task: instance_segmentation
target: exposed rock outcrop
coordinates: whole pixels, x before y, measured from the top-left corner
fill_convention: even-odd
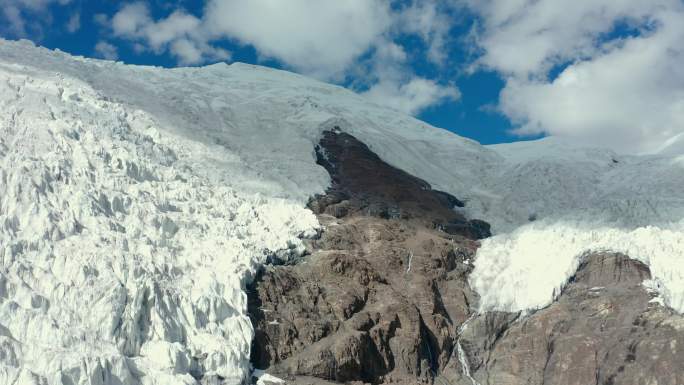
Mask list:
[[[641,283],[650,277],[648,266],[619,254],[600,253],[588,255],[555,303],[526,317],[502,313],[489,313],[481,315],[470,322],[461,339],[475,379],[482,384],[541,384],[576,385],[595,384],[607,385],[630,384],[684,384],[684,347],[684,317],[652,302],[652,297]]]
[[[326,131],[317,150],[318,160],[332,176],[331,189],[309,202],[324,228],[319,238],[308,242],[309,256],[290,265],[267,266],[250,287],[249,310],[257,334],[252,347],[252,363],[295,384],[372,383],[475,385],[556,384],[561,385],[684,384],[684,318],[651,300],[653,296],[641,283],[651,275],[648,267],[621,254],[597,253],[586,256],[575,275],[552,304],[531,314],[496,312],[473,314],[478,298],[467,284],[479,238],[489,236],[488,223],[465,218],[458,210],[464,203],[451,195],[433,190],[427,183],[385,163],[365,145],[346,133]]]
[[[267,266],[250,289],[250,312],[256,331],[252,355],[254,365],[291,378],[307,376],[338,382],[399,383],[431,383],[442,367],[452,359],[458,327],[470,316],[469,304],[475,299],[465,280],[477,242],[473,240],[490,234],[486,222],[469,220],[453,209],[464,204],[451,195],[431,189],[427,183],[385,163],[363,144],[348,134],[326,131],[318,149],[319,161],[330,173],[333,183],[327,193],[312,200],[309,206],[318,216],[325,229],[319,238],[309,243],[310,255],[292,266]]]
[[[318,197],[311,202],[310,209],[319,214],[328,214],[337,218],[365,216],[393,219],[413,220],[418,224],[439,229],[450,234],[459,235],[472,239],[486,238],[491,235],[489,226],[486,222],[478,220],[468,220],[453,208],[463,207],[464,203],[450,194],[432,189],[428,183],[384,162],[364,144],[348,134],[335,130],[324,132],[316,151],[318,163],[327,169],[332,179],[332,185],[324,196]]]

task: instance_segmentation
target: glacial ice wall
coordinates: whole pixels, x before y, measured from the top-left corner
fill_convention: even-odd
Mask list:
[[[0,102],[3,118],[0,122],[0,384],[195,384],[197,379],[223,378],[229,383],[239,383],[249,375],[249,349],[253,333],[246,311],[244,284],[270,253],[301,253],[300,235],[312,234],[317,225],[316,217],[298,203],[241,192],[231,187],[232,168],[212,159],[230,159],[231,153],[217,154],[217,149],[167,133],[161,134],[154,118],[100,94],[86,84],[52,71],[27,71],[19,66],[0,64]]]
[[[479,311],[528,311],[542,308],[550,304],[561,292],[562,288],[575,273],[584,255],[589,252],[609,251],[622,253],[649,266],[652,276],[648,286],[658,292],[663,303],[679,312],[684,314],[684,222],[663,226],[648,226],[631,229],[623,229],[596,224],[592,225],[585,222],[557,222],[541,221],[521,227],[510,233],[500,235],[484,240],[477,254],[477,262],[470,278],[470,284],[481,296],[479,304]]]
[[[501,191],[493,199],[504,204],[491,203],[489,207],[497,208],[504,207],[506,221],[499,226],[500,233],[484,241],[476,256],[475,268],[470,277],[470,284],[481,296],[480,311],[530,311],[548,306],[575,272],[584,254],[594,251],[609,251],[623,253],[648,265],[654,279],[648,285],[659,293],[663,304],[684,313],[684,163],[681,156],[661,155],[642,156],[618,154],[608,150],[588,148],[554,138],[544,140],[489,146],[507,160],[497,176],[492,177],[490,191]]]

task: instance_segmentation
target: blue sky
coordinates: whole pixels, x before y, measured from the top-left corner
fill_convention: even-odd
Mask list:
[[[430,123],[484,143],[494,143],[518,140],[519,136],[509,133],[511,126],[505,116],[485,109],[496,104],[503,82],[495,72],[479,71],[473,74],[464,74],[465,54],[459,40],[472,21],[459,16],[459,22],[454,24],[449,34],[454,41],[448,55],[449,66],[440,67],[421,59],[425,50],[424,42],[412,36],[401,36],[396,40],[413,52],[411,65],[415,72],[443,82],[455,83],[462,96],[457,100],[445,100],[426,107],[417,113],[417,117]],[[99,41],[106,41],[116,47],[117,59],[128,63],[172,67],[179,66],[178,60],[169,53],[136,52],[127,39],[111,38],[109,32],[97,19],[97,15],[112,16],[121,9],[121,3],[110,1],[82,1],[64,5],[55,2],[48,7],[53,22],[40,25],[40,29],[26,31],[25,37],[49,48],[58,48],[69,53],[91,57],[101,56],[94,48]],[[262,57],[252,45],[243,44],[233,39],[222,39],[216,44],[232,53],[229,62],[237,61],[295,70],[276,58]],[[161,19],[168,16],[176,7],[163,6],[160,2],[149,2],[152,18]],[[185,1],[178,5],[189,13],[201,18],[204,4],[200,1]],[[365,89],[366,85],[356,85],[354,76],[349,76],[344,79],[332,79],[333,82],[352,88]],[[79,14],[79,28],[72,33],[66,28],[74,14]],[[3,30],[3,38],[17,38],[16,34]]]
[[[684,50],[682,0],[656,0],[646,3],[640,0],[578,2],[567,0],[339,0],[242,1],[238,0],[170,1],[0,0],[0,36],[7,38],[28,38],[39,44],[82,56],[115,59],[128,63],[169,67],[239,61],[290,70],[351,88],[372,100],[414,115],[434,125],[487,144],[556,135],[606,146],[625,152],[654,152],[683,134],[684,72],[679,69]]]

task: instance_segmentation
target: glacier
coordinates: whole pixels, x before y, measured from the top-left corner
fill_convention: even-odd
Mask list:
[[[315,235],[320,225],[304,203],[329,185],[329,175],[316,164],[314,150],[322,131],[336,127],[357,137],[387,162],[465,201],[464,214],[490,222],[496,235],[482,242],[469,283],[481,295],[480,310],[530,311],[547,305],[570,278],[586,251],[606,249],[623,252],[650,265],[654,277],[649,286],[657,289],[666,305],[684,313],[684,195],[684,155],[671,145],[663,154],[626,155],[554,138],[486,147],[367,100],[353,92],[287,72],[238,63],[194,68],[164,69],[82,58],[34,46],[31,42],[0,40],[0,345],[0,383],[43,384],[184,384],[249,381],[249,352],[253,331],[246,313],[245,285],[263,263],[274,257],[284,260],[303,253],[302,239]]]
[[[583,222],[561,221],[540,221],[520,227],[511,233],[498,235],[484,241],[478,252],[476,265],[470,279],[471,287],[481,295],[478,311],[482,312],[489,311],[530,312],[547,306],[560,294],[564,286],[575,273],[584,256],[591,252],[618,252],[640,261],[649,266],[653,279],[645,284],[659,293],[661,302],[679,312],[684,313],[684,221],[664,226],[648,226],[633,228],[618,228]]]
[[[505,230],[482,242],[470,280],[471,287],[481,295],[478,311],[530,312],[548,306],[561,292],[564,286],[574,274],[585,255],[591,252],[620,252],[649,266],[653,277],[649,286],[658,292],[662,302],[680,313],[684,313],[684,196],[684,166],[681,155],[661,154],[626,155],[554,138],[546,138],[541,140],[488,146],[507,159],[499,177],[491,178],[499,187],[490,190],[505,192],[503,196],[496,196],[508,203],[508,218],[518,219],[502,224]]]
[[[235,190],[230,162],[224,164],[214,148],[161,131],[156,120],[144,112],[110,100],[84,83],[55,72],[30,71],[4,63],[0,67],[0,103],[3,113],[0,131],[0,384],[195,384],[195,377],[223,379],[228,383],[239,383],[249,376],[249,349],[253,332],[246,310],[245,282],[272,253],[284,258],[303,251],[300,237],[314,235],[318,225],[315,216],[296,202]]]

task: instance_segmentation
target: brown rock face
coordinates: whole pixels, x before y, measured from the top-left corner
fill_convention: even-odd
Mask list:
[[[650,303],[651,297],[640,283],[651,276],[646,266],[623,255],[615,254],[596,254],[588,257],[558,299],[552,305],[529,316],[519,318],[513,315],[487,313],[470,322],[462,338],[475,380],[483,384],[547,384],[570,385],[599,384],[603,385],[634,384],[684,384],[684,378],[684,318],[661,306]]]
[[[329,171],[333,182],[327,193],[309,202],[324,228],[319,238],[308,242],[309,255],[288,265],[267,266],[249,288],[249,309],[256,335],[251,352],[254,366],[286,379],[289,384],[371,383],[469,385],[581,385],[684,384],[684,318],[653,302],[641,282],[651,277],[647,266],[619,254],[603,253],[587,256],[554,304],[528,315],[498,312],[472,315],[478,299],[467,283],[479,238],[490,235],[487,223],[464,218],[455,208],[464,205],[453,196],[434,190],[425,182],[387,164],[354,137],[333,130],[324,134],[317,151],[320,163]]]
[[[431,383],[438,372],[452,359],[457,329],[469,315],[469,304],[474,298],[465,278],[470,269],[469,263],[477,244],[473,240],[489,234],[488,224],[480,221],[469,221],[452,209],[463,204],[448,194],[432,190],[427,183],[388,165],[353,137],[342,133],[326,132],[318,149],[319,162],[330,172],[333,182],[327,194],[311,201],[310,207],[318,216],[325,229],[319,239],[309,242],[310,255],[292,266],[267,266],[251,287],[250,312],[256,331],[252,354],[253,365],[300,380],[306,376],[337,382],[396,383]]]
[[[385,163],[364,144],[347,134],[333,131],[325,131],[317,149],[318,161],[331,175],[332,185],[325,195],[312,201],[310,205],[311,209],[320,214],[328,214],[336,217],[361,216],[379,217],[385,219],[413,219],[427,227],[434,227],[450,234],[461,235],[471,239],[485,238],[491,235],[489,225],[483,221],[466,219],[453,208],[465,206],[462,202],[448,193],[432,190],[428,183]]]

